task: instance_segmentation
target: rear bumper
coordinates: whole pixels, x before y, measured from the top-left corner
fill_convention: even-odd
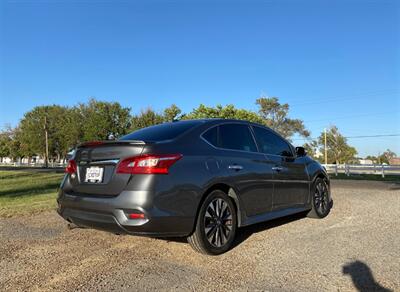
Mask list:
[[[58,205],[57,212],[66,220],[82,227],[98,229],[118,234],[126,234],[156,237],[182,236],[186,236],[190,234],[194,225],[194,218],[182,216],[164,210],[160,210],[153,206],[149,206],[145,199],[149,195],[144,192],[130,191],[125,191],[115,197],[104,197],[74,194],[70,194],[60,191],[57,201]],[[135,211],[139,211],[145,214],[145,219],[129,219],[128,214]]]

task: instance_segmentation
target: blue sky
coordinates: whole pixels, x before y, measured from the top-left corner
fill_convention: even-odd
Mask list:
[[[73,105],[93,97],[103,100],[117,101],[137,112],[149,106],[160,110],[174,102],[186,112],[201,103],[211,105],[232,103],[238,107],[256,109],[255,100],[262,95],[279,97],[281,102],[289,102],[291,117],[303,119],[315,137],[326,127],[335,124],[345,136],[385,134],[400,134],[400,1],[390,1],[196,1],[0,1],[0,125],[7,123],[16,125],[25,112],[37,105],[54,104]],[[389,148],[400,154],[400,137],[349,139],[350,143],[357,147],[360,155],[375,154]],[[295,144],[303,143],[296,139]]]

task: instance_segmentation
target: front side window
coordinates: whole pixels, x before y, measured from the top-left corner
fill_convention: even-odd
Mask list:
[[[284,156],[293,156],[292,151],[290,147],[286,141],[271,131],[263,128],[254,126],[253,128],[258,143],[260,148],[260,151],[266,154],[270,154]]]
[[[228,149],[246,151],[257,152],[257,148],[249,128],[247,125],[241,124],[224,124],[219,126],[219,147]]]

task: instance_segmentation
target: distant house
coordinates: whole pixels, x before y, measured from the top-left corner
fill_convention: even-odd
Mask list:
[[[8,157],[2,157],[1,160],[2,163],[5,164],[11,164],[12,163],[12,159]]]
[[[372,160],[368,159],[361,159],[361,158],[358,160],[361,165],[375,164],[374,163]]]
[[[400,157],[393,157],[395,158],[391,158],[389,161],[389,164],[392,165],[400,165]]]

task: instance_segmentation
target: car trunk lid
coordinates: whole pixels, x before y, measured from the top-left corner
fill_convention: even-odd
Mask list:
[[[145,147],[146,143],[142,141],[127,140],[123,141],[99,141],[85,143],[77,147],[74,159],[77,165],[77,174],[74,179],[71,178],[72,189],[74,193],[85,194],[98,195],[115,196],[122,192],[129,181],[131,176],[130,174],[116,173],[116,169],[119,162],[125,158],[140,155]]]

